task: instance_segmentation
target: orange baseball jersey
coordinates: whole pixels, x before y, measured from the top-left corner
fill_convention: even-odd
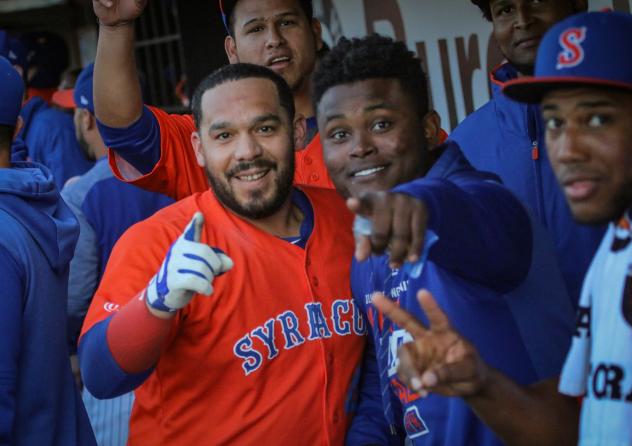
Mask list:
[[[303,187],[315,213],[313,231],[304,249],[262,231],[224,208],[210,191],[193,195],[163,210],[128,230],[116,245],[86,318],[82,335],[140,293],[159,269],[170,246],[181,233],[196,211],[201,211],[206,218],[201,241],[224,251],[234,260],[234,268],[213,281],[214,293],[211,297],[197,296],[175,316],[171,335],[152,374],[135,392],[136,396],[130,427],[129,445],[272,445],[342,445],[349,422],[349,400],[364,344],[365,324],[351,297],[349,274],[354,245],[351,229],[352,217],[341,198],[332,190]]]
[[[197,163],[191,143],[191,135],[196,129],[192,115],[181,115],[169,114],[157,108],[148,107],[157,119],[160,130],[160,159],[151,172],[142,176],[123,159],[110,150],[109,159],[110,165],[116,177],[122,180],[136,185],[144,189],[165,194],[177,200],[184,198],[194,193],[206,191],[209,187],[206,173]],[[320,136],[316,135],[308,146],[302,150],[295,152],[296,166],[294,182],[298,185],[307,185],[333,189],[334,187],[323,160]]]

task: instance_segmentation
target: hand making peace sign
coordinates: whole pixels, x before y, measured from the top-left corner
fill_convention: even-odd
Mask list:
[[[377,309],[412,336],[413,341],[402,345],[398,353],[399,362],[398,374],[403,383],[413,390],[424,396],[429,392],[435,392],[447,396],[458,396],[465,397],[474,395],[482,388],[489,374],[489,369],[480,356],[476,348],[452,327],[446,315],[429,292],[421,289],[416,296],[429,321],[429,328],[420,321],[379,292],[374,295],[373,302]]]

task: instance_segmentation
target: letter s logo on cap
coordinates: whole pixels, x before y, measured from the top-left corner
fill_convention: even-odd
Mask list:
[[[570,28],[564,31],[559,38],[559,42],[563,49],[558,55],[556,69],[571,68],[580,64],[584,59],[584,51],[581,44],[586,38],[586,27],[582,27],[580,28]]]

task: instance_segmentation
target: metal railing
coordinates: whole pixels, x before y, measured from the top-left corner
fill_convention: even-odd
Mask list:
[[[176,0],[155,0],[148,3],[147,8],[139,18],[136,27],[136,60],[142,83],[145,102],[164,109],[170,112],[186,112],[188,108],[185,102],[184,92],[185,72],[185,63],[178,17],[178,6]]]

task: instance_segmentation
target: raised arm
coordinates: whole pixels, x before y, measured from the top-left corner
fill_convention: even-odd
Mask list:
[[[426,229],[432,230],[438,237],[438,241],[430,252],[431,260],[442,267],[496,290],[505,292],[516,287],[528,273],[531,262],[532,238],[530,221],[525,210],[509,191],[495,183],[473,179],[463,180],[460,184],[444,179],[430,179],[422,178],[399,186],[389,192],[369,192],[358,198],[349,199],[347,203],[350,210],[371,220],[372,224],[370,236],[356,236],[356,258],[362,262],[372,254],[381,254],[388,248],[391,264],[397,268],[406,260],[414,263],[418,260],[425,242]]]
[[[111,398],[130,391],[142,383],[158,360],[171,328],[171,320],[179,310],[187,306],[196,294],[211,295],[213,291],[212,284],[214,277],[227,271],[232,267],[232,261],[224,254],[200,242],[203,220],[202,213],[197,213],[179,238],[173,243],[158,271],[144,290],[134,298],[117,295],[128,293],[129,285],[123,284],[119,289],[114,285],[116,305],[121,305],[120,310],[113,315],[91,326],[82,336],[79,347],[79,358],[84,383],[93,395],[99,398]],[[119,268],[138,266],[140,257],[136,256],[130,261],[126,262],[127,257],[119,257],[119,248],[133,241],[139,226],[135,226],[119,240],[111,257],[100,288],[112,289],[114,283],[121,279],[117,272]],[[90,308],[103,315],[102,307],[113,307],[114,302],[103,302],[99,290]]]
[[[147,0],[93,0],[94,11],[99,21],[99,34],[94,73],[94,97],[95,113],[98,120],[109,127],[122,128],[129,126],[138,120],[141,115],[143,107],[141,90],[134,55],[134,21],[141,13],[146,6]]]

